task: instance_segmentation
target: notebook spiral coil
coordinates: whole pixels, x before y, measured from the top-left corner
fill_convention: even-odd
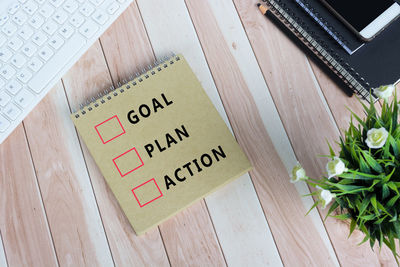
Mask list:
[[[122,94],[126,91],[132,89],[139,84],[167,68],[171,65],[180,60],[179,55],[172,54],[171,56],[168,56],[154,62],[154,63],[149,65],[140,72],[130,76],[128,81],[124,80],[117,83],[117,87],[112,86],[100,93],[96,96],[86,100],[83,104],[80,105],[79,110],[73,113],[76,119],[90,112],[113,98],[118,96]]]
[[[298,1],[298,3],[303,3],[305,7],[321,21],[329,30],[330,31],[339,38],[338,42],[342,42],[346,45],[350,44],[348,42],[343,36],[340,32],[336,31],[332,25],[324,18],[320,16],[318,16],[319,14],[312,6],[307,0],[300,0],[303,2]]]
[[[261,0],[266,3],[270,10],[275,16],[275,17],[288,27],[290,31],[294,34],[319,58],[343,81],[356,93],[364,99],[370,102],[370,96],[374,102],[377,99],[372,95],[370,95],[370,84],[358,73],[346,62],[337,54],[322,40],[313,34],[304,22],[298,22],[299,20],[285,5],[281,0]]]

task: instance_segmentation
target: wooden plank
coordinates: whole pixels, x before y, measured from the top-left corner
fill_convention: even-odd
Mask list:
[[[190,212],[181,213],[179,222],[174,219],[160,226],[160,228],[163,239],[170,261],[172,265],[195,264],[193,265],[208,264],[225,265],[224,259],[218,244],[213,227],[206,209],[204,205],[195,205],[190,208]],[[110,31],[101,38],[102,45],[104,50],[109,68],[114,80],[127,78],[132,71],[136,71],[155,60],[150,44],[136,5],[132,3],[131,8],[132,15],[126,17],[115,31]],[[196,222],[202,222],[202,226],[197,229],[196,224],[189,224],[188,227],[181,228],[179,223],[181,221]],[[177,232],[180,234],[180,239],[174,234],[168,234]],[[174,253],[176,247],[180,249],[178,254]],[[197,252],[196,257],[193,257],[193,251]],[[118,54],[112,51],[119,50]],[[118,38],[118,42],[112,41]],[[122,65],[120,62],[126,62]],[[134,45],[126,45],[130,43]],[[191,241],[196,239],[196,242]]]
[[[268,85],[297,157],[308,172],[310,176],[317,177],[323,174],[325,168],[326,160],[315,156],[319,154],[326,154],[328,151],[325,138],[332,143],[338,138],[337,126],[332,123],[332,116],[327,110],[320,98],[319,92],[314,83],[312,75],[309,70],[305,56],[288,38],[275,27],[273,23],[260,14],[254,6],[258,1],[234,0],[242,21]],[[338,257],[340,263],[345,266],[369,265],[374,266],[379,265],[379,259],[371,250],[367,244],[356,246],[362,236],[356,234],[347,240],[348,225],[330,218],[326,223],[327,230]]]
[[[5,255],[4,248],[1,235],[1,230],[0,233],[0,266],[5,267],[9,266],[7,264],[6,256]]]
[[[43,199],[59,262],[63,266],[74,265],[85,266],[89,265],[104,266],[112,266],[113,262],[92,188],[76,133],[69,115],[70,111],[62,84],[60,81],[37,107],[28,115],[24,122],[34,164]]]
[[[290,184],[287,171],[276,152],[262,121],[251,94],[235,59],[230,53],[228,45],[224,41],[223,35],[206,1],[188,1],[187,4],[212,73],[220,94],[224,102],[230,120],[239,142],[246,151],[255,168],[251,173],[257,192],[270,225],[283,262],[288,265],[294,265],[300,262],[307,262],[314,265],[328,264],[333,265],[335,261],[331,256],[309,217],[304,218],[305,210],[301,202],[301,198],[297,193],[295,188]],[[320,255],[310,258],[309,252],[317,249]],[[299,225],[311,225],[306,229],[300,231]],[[292,203],[289,208],[286,203]],[[202,14],[196,11],[203,10]],[[287,223],[282,224],[283,220]],[[289,222],[297,222],[292,224]]]
[[[41,193],[37,183],[35,173],[25,135],[23,127],[21,123],[0,147],[0,227],[9,266],[57,266],[58,264],[41,197]]]
[[[96,196],[98,204],[114,261],[117,266],[168,266],[169,264],[158,229],[152,231],[141,237],[136,236],[132,228],[91,155],[82,140],[81,141],[84,156],[91,180]],[[102,89],[109,88],[112,84],[109,72],[101,48],[100,43],[97,41],[63,78],[65,88],[71,107],[77,109],[81,103],[102,92]],[[108,32],[112,32],[125,20],[125,16],[130,16],[130,7],[113,25]]]
[[[235,8],[231,0],[223,0],[221,1],[208,1],[208,4],[211,9],[222,35],[226,45],[229,49],[230,54],[235,60],[239,69],[256,105],[259,114],[275,148],[286,168],[289,173],[297,161],[295,155],[287,136],[267,86],[260,70],[253,52]],[[317,210],[313,210],[309,215],[329,252],[332,259],[337,259],[322,221]],[[300,195],[305,195],[310,193],[310,192],[305,182],[295,184],[296,188]],[[312,197],[303,197],[302,200],[306,210],[310,209],[314,203]],[[226,14],[232,14],[227,17]]]

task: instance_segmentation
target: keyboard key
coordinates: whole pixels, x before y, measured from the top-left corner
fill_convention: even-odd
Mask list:
[[[21,10],[16,13],[16,14],[12,16],[12,20],[17,24],[21,26],[22,25],[28,20],[28,16]]]
[[[38,53],[41,58],[45,61],[48,61],[54,54],[54,53],[51,48],[46,45],[45,47],[44,45],[44,47],[40,49]]]
[[[21,114],[21,110],[14,104],[13,103],[9,103],[3,110],[3,112],[9,119],[14,120]]]
[[[65,25],[60,28],[59,32],[61,35],[62,36],[67,39],[71,37],[74,32],[74,28],[69,25]]]
[[[50,0],[50,2],[53,6],[57,8],[57,7],[61,6],[61,4],[65,1],[63,0]]]
[[[97,10],[92,16],[93,19],[98,23],[102,25],[108,20],[108,16],[105,12],[101,10]]]
[[[23,5],[23,10],[29,14],[29,15],[33,15],[36,11],[38,9],[38,5],[32,0],[30,0]]]
[[[0,26],[4,25],[9,19],[9,16],[8,15],[4,15],[0,17]]]
[[[91,38],[99,29],[99,27],[92,21],[87,21],[80,27],[79,32],[82,34],[87,38]]]
[[[0,60],[4,62],[7,62],[11,57],[13,53],[7,48],[0,48]]]
[[[83,4],[79,10],[80,10],[81,14],[83,14],[83,15],[88,17],[89,16],[95,11],[95,8],[90,3],[87,3]]]
[[[39,71],[42,66],[43,66],[43,62],[41,60],[36,57],[34,57],[30,62],[28,65],[29,68],[34,72],[35,72]]]
[[[36,53],[37,49],[35,45],[31,43],[29,43],[25,44],[22,48],[22,52],[28,57],[31,57]]]
[[[18,93],[22,88],[22,85],[20,83],[15,80],[11,80],[6,86],[6,90],[10,93],[14,95]]]
[[[44,32],[45,32],[50,35],[52,35],[56,32],[58,28],[58,24],[57,24],[53,21],[52,20],[48,20],[44,25],[42,28]]]
[[[81,26],[84,22],[85,20],[83,16],[78,13],[75,13],[70,19],[69,21],[73,26],[77,28]]]
[[[48,18],[51,17],[51,16],[54,12],[55,11],[53,7],[48,4],[47,4],[43,5],[43,6],[39,8],[39,12],[44,18]]]
[[[9,47],[15,51],[19,50],[22,46],[23,45],[23,41],[19,38],[17,37],[13,37],[13,38],[9,40],[8,44],[8,48]]]
[[[3,90],[4,91],[0,91],[0,106],[4,107],[5,106],[8,104],[11,99],[11,97]]]
[[[115,13],[119,8],[120,7],[118,3],[115,2],[111,4],[107,7],[107,12],[111,15]]]
[[[5,132],[3,131],[7,130],[10,125],[10,123],[6,118],[1,115],[0,116],[0,132]]]
[[[23,89],[15,96],[14,100],[19,106],[23,108],[27,108],[32,101],[33,101],[34,97],[34,95],[30,92],[25,89]]]
[[[14,68],[13,69],[10,65],[7,65],[3,66],[0,70],[0,75],[6,79],[7,80],[11,79],[15,74],[16,72]]]
[[[7,40],[7,39],[4,35],[0,33],[0,48]]]
[[[92,2],[95,6],[99,6],[104,0],[90,0],[90,2]]]
[[[45,20],[44,19],[41,15],[36,14],[36,15],[33,16],[29,21],[30,25],[36,29],[39,29],[43,24]]]
[[[12,57],[11,62],[16,68],[21,68],[24,64],[25,66],[26,60],[24,56],[20,54],[17,54]]]
[[[36,93],[40,93],[45,87],[54,77],[59,71],[60,62],[64,62],[67,61],[80,51],[83,46],[87,43],[85,38],[77,34],[72,36],[72,38],[68,40],[66,44],[51,58],[33,78],[29,83],[29,87]]]
[[[32,28],[28,25],[25,25],[21,27],[18,32],[19,36],[23,38],[24,40],[28,40],[33,34],[34,32]]]
[[[18,3],[16,4],[11,5],[8,9],[8,13],[12,15],[14,14],[19,10],[20,6]]]
[[[16,32],[18,28],[13,23],[9,21],[2,27],[2,30],[6,35],[11,36]]]
[[[32,38],[33,43],[37,44],[35,45],[41,46],[46,42],[48,38],[47,37],[43,32],[39,31],[40,32],[35,33]]]
[[[22,70],[22,71],[17,74],[17,76],[18,80],[22,82],[22,83],[26,83],[32,78],[32,74],[29,70],[25,69]]]
[[[4,80],[0,78],[0,88],[2,88],[5,84]],[[1,89],[0,89],[1,90]]]
[[[58,10],[57,10],[53,17],[54,20],[59,24],[63,24],[68,18],[68,14],[64,11],[60,9]]]
[[[79,6],[77,2],[73,0],[67,0],[63,6],[63,7],[67,12],[71,14],[75,12],[78,8]]]
[[[51,38],[50,37],[49,44],[50,46],[57,50],[64,44],[64,40],[58,35],[56,35]]]

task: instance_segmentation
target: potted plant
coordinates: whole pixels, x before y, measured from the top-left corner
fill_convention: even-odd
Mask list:
[[[377,242],[381,248],[384,244],[389,247],[397,261],[399,256],[396,252],[396,240],[400,240],[400,125],[398,120],[399,112],[399,104],[396,94],[390,102],[389,97],[393,95],[394,85],[389,85],[374,89],[374,93],[383,100],[382,108],[379,112],[371,100],[371,105],[366,105],[360,101],[364,109],[366,118],[362,119],[352,111],[349,127],[339,141],[340,151],[337,156],[329,144],[330,155],[326,156],[331,159],[326,166],[327,175],[319,179],[309,178],[303,168],[298,163],[293,169],[291,175],[291,182],[304,180],[317,190],[310,194],[317,197],[312,209],[319,205],[323,208],[332,202],[329,208],[327,217],[330,216],[350,222],[350,236],[356,228],[363,232],[365,237],[360,244],[369,241],[371,249]],[[333,211],[337,211],[336,215],[332,215]]]

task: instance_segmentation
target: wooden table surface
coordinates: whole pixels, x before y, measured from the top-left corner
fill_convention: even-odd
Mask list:
[[[314,200],[310,197],[300,197],[310,191],[305,183],[290,184],[288,172],[298,160],[311,176],[318,177],[324,173],[326,159],[316,156],[328,153],[326,139],[331,142],[338,139],[341,129],[346,128],[349,118],[345,105],[361,114],[360,106],[355,98],[349,98],[283,34],[257,10],[255,0],[138,0],[132,4],[104,35],[97,41],[0,147],[0,266],[282,266],[392,266],[396,263],[388,249],[371,251],[368,244],[357,246],[363,237],[357,232],[348,240],[348,225],[331,218],[323,222],[325,210],[315,210],[305,217]],[[143,236],[136,236],[71,122],[68,114],[88,98],[95,96],[101,91],[139,71],[158,57],[163,57],[172,51],[184,54],[203,86],[253,164],[254,170],[184,211]]]

